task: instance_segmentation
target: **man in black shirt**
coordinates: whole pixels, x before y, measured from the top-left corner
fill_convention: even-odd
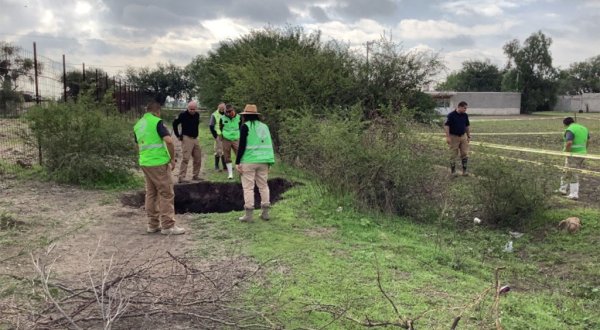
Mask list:
[[[201,166],[201,150],[198,141],[199,115],[197,112],[197,103],[194,101],[190,101],[186,111],[181,112],[177,118],[173,122],[173,129],[174,133],[181,142],[182,148],[182,160],[179,171],[179,183],[186,182],[185,177],[187,173],[187,166],[191,155],[193,159],[193,180],[199,180],[199,174]],[[180,134],[178,127],[181,123],[182,130]]]
[[[446,140],[449,146],[451,155],[450,160],[451,173],[455,175],[455,160],[459,151],[462,163],[462,174],[467,176],[467,167],[469,147],[470,137],[471,139],[470,130],[470,125],[468,115],[466,114],[467,108],[467,104],[465,101],[461,101],[456,109],[448,114],[444,127],[445,127]]]

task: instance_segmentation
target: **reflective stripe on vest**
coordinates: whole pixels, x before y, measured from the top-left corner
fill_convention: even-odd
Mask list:
[[[259,121],[251,121],[244,124],[248,129],[248,136],[245,150],[239,163],[268,164],[274,164],[275,162],[273,146],[269,129],[267,125]]]
[[[150,144],[148,145],[144,145],[140,146],[140,150],[145,150],[152,149],[163,148],[164,146],[164,144]]]

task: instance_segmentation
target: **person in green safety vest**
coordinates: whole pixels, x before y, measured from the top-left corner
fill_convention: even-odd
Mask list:
[[[174,194],[171,172],[175,167],[175,153],[173,140],[168,130],[164,125],[160,117],[161,105],[157,102],[150,102],[147,107],[145,113],[134,126],[135,140],[139,150],[139,164],[144,174],[145,180],[145,207],[148,219],[147,233],[153,233],[160,232],[165,235],[175,235],[184,234],[186,230],[175,225]]]
[[[568,169],[583,169],[584,158],[578,157],[576,155],[583,155],[587,154],[588,142],[590,137],[588,129],[584,126],[575,122],[575,120],[571,117],[566,117],[563,121],[565,128],[565,132],[563,136],[563,151],[571,153],[572,154],[565,159],[565,172],[561,178],[560,188],[558,190],[561,194],[566,195],[568,199],[577,200],[579,197],[579,177],[576,171],[572,171]]]
[[[240,141],[236,159],[236,169],[241,175],[241,179],[244,197],[244,204],[245,214],[238,220],[248,222],[253,220],[253,212],[255,204],[254,197],[254,186],[257,186],[260,194],[261,202],[261,219],[266,220],[270,219],[269,213],[270,205],[270,192],[267,181],[268,177],[269,167],[275,163],[274,151],[270,131],[267,125],[260,121],[258,109],[256,105],[252,104],[247,104],[244,110],[241,114],[243,119],[240,131]]]
[[[214,165],[216,171],[221,171],[219,167],[219,162],[221,159],[223,171],[226,167],[225,159],[223,155],[222,136],[222,132],[220,128],[220,120],[223,115],[225,111],[225,103],[221,102],[216,109],[211,115],[209,123],[209,128],[214,139]]]
[[[228,173],[228,179],[233,179],[233,166],[231,156],[231,150],[233,149],[234,154],[237,153],[238,149],[240,134],[241,117],[235,111],[233,105],[227,104],[225,109],[225,113],[220,120],[220,129],[222,133],[223,152],[226,166]]]

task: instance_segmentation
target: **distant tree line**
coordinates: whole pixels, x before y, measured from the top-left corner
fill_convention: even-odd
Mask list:
[[[184,67],[169,63],[158,63],[155,67],[127,68],[124,81],[137,87],[145,94],[164,104],[168,97],[188,100],[197,97],[203,105],[213,109],[221,100],[240,105],[250,102],[258,104],[267,112],[284,109],[309,108],[313,111],[336,108],[343,109],[356,105],[362,106],[367,117],[385,110],[411,109],[417,117],[424,118],[433,113],[434,101],[421,91],[433,83],[433,78],[445,68],[438,54],[405,50],[398,44],[384,38],[367,43],[367,52],[352,51],[348,45],[337,41],[323,41],[320,32],[307,33],[299,27],[257,29],[236,39],[220,42],[216,48],[205,55],[199,55]],[[555,103],[558,94],[600,93],[600,55],[572,64],[566,69],[553,68],[550,50],[552,39],[538,31],[527,38],[522,44],[516,38],[502,46],[508,62],[502,69],[487,60],[465,60],[460,70],[450,73],[443,82],[437,85],[436,90],[467,91],[512,91],[522,93],[522,112],[549,110]],[[33,61],[19,56],[19,47],[0,42],[0,106],[9,102],[22,102],[24,97],[17,90],[17,82],[24,77],[32,79]],[[84,80],[82,72],[74,70],[67,73],[68,97],[75,100],[79,93],[101,83],[96,81],[95,74],[88,74]],[[106,72],[100,71],[101,78]]]
[[[521,106],[522,112],[529,113],[535,111],[550,110],[556,102],[557,95],[591,93],[600,93],[600,54],[585,61],[571,64],[568,69],[558,69],[553,67],[551,55],[549,49],[553,41],[539,30],[526,39],[522,45],[515,39],[505,44],[503,49],[508,59],[506,66],[502,70],[488,60],[470,60],[463,62],[461,69],[448,75],[445,81],[436,86],[436,90],[461,91],[486,91],[493,92],[510,91],[522,93]]]

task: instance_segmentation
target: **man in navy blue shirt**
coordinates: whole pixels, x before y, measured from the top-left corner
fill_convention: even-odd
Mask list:
[[[456,171],[455,159],[460,152],[460,156],[462,164],[462,174],[466,176],[467,174],[467,168],[470,136],[470,125],[468,115],[466,114],[467,108],[467,104],[465,101],[461,101],[456,109],[448,114],[444,127],[445,127],[446,140],[449,146],[451,155],[450,162],[451,173],[454,175]]]

